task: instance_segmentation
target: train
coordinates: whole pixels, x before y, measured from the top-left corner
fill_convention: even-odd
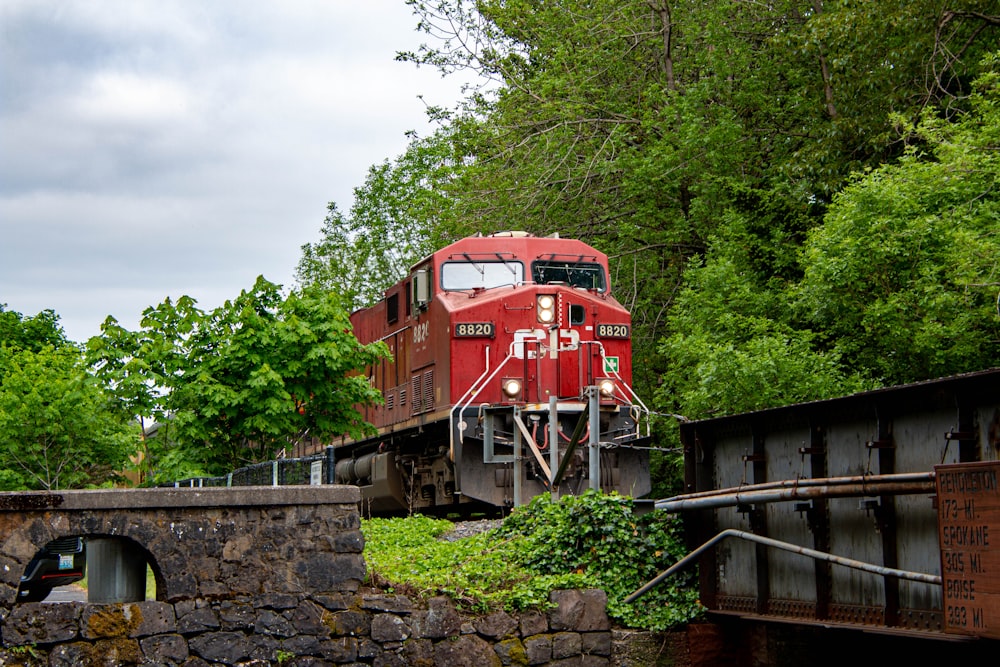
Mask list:
[[[379,302],[350,314],[354,333],[361,343],[385,342],[392,357],[367,370],[369,382],[384,396],[383,404],[358,408],[378,433],[356,441],[345,437],[332,444],[336,483],[360,486],[364,511],[374,515],[508,509],[547,491],[556,497],[592,489],[641,498],[650,492],[650,411],[632,387],[632,326],[629,312],[612,293],[607,255],[579,240],[514,231],[477,235],[457,240],[413,265],[405,278],[388,288]]]

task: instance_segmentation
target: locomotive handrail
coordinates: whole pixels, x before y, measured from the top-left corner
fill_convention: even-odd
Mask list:
[[[455,411],[460,407],[462,403],[473,391],[475,387],[481,383],[489,372],[490,364],[490,346],[487,345],[484,350],[485,362],[485,368],[483,372],[470,386],[462,396],[455,404],[452,409],[450,415],[450,420],[453,420]],[[469,402],[471,405],[471,397]]]
[[[490,380],[500,371],[513,356],[513,348],[516,343],[511,343],[507,356],[491,374],[490,371],[490,346],[485,347],[485,368],[483,373],[472,383],[468,389],[452,408],[449,414],[449,458],[452,462],[456,462],[455,451],[455,433],[456,429],[455,418],[456,410],[460,413],[468,408]],[[455,487],[456,493],[460,493],[461,483],[459,468],[456,464],[455,469]],[[459,443],[464,442],[464,429],[459,429]],[[464,405],[462,403],[468,399]]]
[[[617,370],[611,369],[610,372],[628,392],[629,396],[633,399],[634,403],[633,407],[641,408],[647,417],[652,413],[634,390],[620,375]],[[603,344],[599,341],[581,341],[581,344],[592,344],[597,346],[602,360],[603,361],[607,359],[606,351]],[[651,430],[651,426],[647,418],[646,425],[646,436],[650,435]],[[637,417],[636,422],[637,434],[638,436],[639,420]]]
[[[468,408],[490,380],[514,357],[513,350],[515,343],[511,343],[507,356],[490,374],[489,345],[485,349],[486,363],[486,369],[470,386],[463,396],[453,406],[449,416],[449,456],[454,462],[455,415],[456,411],[461,412]],[[460,429],[459,434],[459,442],[464,442],[464,433]]]
[[[400,327],[387,334],[384,335],[378,339],[381,342],[393,337],[407,330],[413,328],[408,324]]]

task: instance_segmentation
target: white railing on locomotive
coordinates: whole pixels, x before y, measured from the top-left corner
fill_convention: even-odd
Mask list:
[[[506,357],[495,369],[490,370],[490,346],[486,346],[484,353],[485,361],[485,370],[470,386],[452,408],[449,422],[456,427],[450,428],[450,456],[454,461],[454,445],[455,431],[458,431],[459,442],[463,442],[467,424],[463,421],[456,424],[456,413],[461,416],[466,409],[470,408],[485,389],[512,359],[523,358],[525,351],[522,346],[528,342],[544,347],[543,340],[527,341],[523,340],[510,342]],[[651,432],[649,409],[628,383],[621,376],[617,371],[606,364],[607,357],[605,348],[600,341],[581,341],[586,345],[596,345],[604,368],[610,369],[610,373],[617,381],[626,394],[627,404],[635,422],[637,436],[641,435],[642,426],[645,426],[645,435],[649,436]],[[519,351],[523,356],[518,356]],[[582,346],[578,351],[582,351]]]
[[[601,341],[581,341],[581,346],[596,345],[601,358],[602,368],[605,374],[617,380],[617,384],[624,390],[626,402],[629,406],[634,418],[636,426],[636,435],[640,435],[641,426],[645,425],[645,436],[651,435],[650,410],[631,386],[621,376],[617,369],[615,364],[609,363],[605,348]],[[595,384],[600,387],[601,382],[599,378]]]
[[[481,393],[514,356],[515,342],[509,344],[507,356],[496,368],[491,371],[490,366],[490,356],[491,348],[487,345],[484,350],[485,366],[483,373],[473,382],[459,400],[455,403],[450,412],[449,419],[451,426],[449,430],[449,458],[454,461],[455,430],[457,426],[459,442],[464,442],[464,435],[467,425],[464,420],[456,423],[456,412],[461,416],[467,408],[469,408]]]

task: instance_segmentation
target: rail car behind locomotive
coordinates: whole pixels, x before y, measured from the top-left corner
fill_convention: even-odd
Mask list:
[[[648,410],[632,390],[631,323],[629,312],[611,295],[606,255],[577,240],[510,232],[464,238],[422,260],[374,306],[351,314],[354,333],[361,342],[385,341],[393,357],[368,371],[370,382],[384,394],[384,405],[362,410],[366,419],[378,428],[378,437],[335,444],[336,482],[361,486],[367,510],[376,513],[443,510],[475,504],[496,508],[521,504],[540,493],[575,494],[591,488],[640,498],[650,491],[648,452]]]

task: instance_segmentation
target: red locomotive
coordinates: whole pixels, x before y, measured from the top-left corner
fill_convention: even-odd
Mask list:
[[[378,428],[378,436],[362,441],[345,440],[335,445],[336,482],[361,486],[367,513],[471,509],[476,505],[495,508],[523,504],[539,493],[576,494],[593,487],[639,498],[650,492],[648,411],[631,388],[631,322],[629,313],[611,294],[606,255],[577,240],[507,232],[461,239],[416,264],[405,279],[388,289],[382,302],[351,314],[355,335],[364,343],[380,340],[388,344],[393,358],[369,370],[371,382],[383,392],[385,404],[365,411],[365,418]]]

